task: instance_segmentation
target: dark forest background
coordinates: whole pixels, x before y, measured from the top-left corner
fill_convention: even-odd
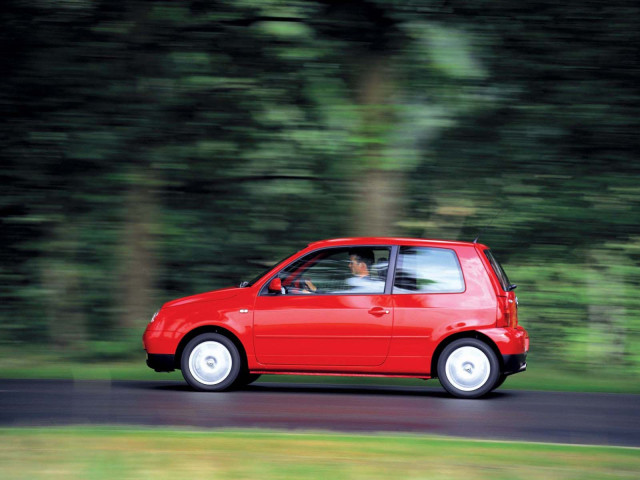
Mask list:
[[[520,319],[532,336],[532,353],[538,360],[592,371],[605,365],[640,373],[640,234],[639,87],[640,3],[633,1],[381,1],[295,1],[261,0],[196,1],[4,0],[1,5],[0,170],[0,347],[8,349],[46,350],[81,361],[141,356],[141,333],[153,313],[168,299],[237,284],[311,241],[329,237],[388,235],[474,240],[490,245],[519,289]]]

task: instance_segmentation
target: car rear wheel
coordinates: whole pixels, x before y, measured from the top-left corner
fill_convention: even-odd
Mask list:
[[[241,369],[241,359],[237,348],[230,339],[222,335],[214,333],[205,333],[194,338],[186,345],[181,358],[181,368],[183,376],[189,385],[198,390],[207,391],[222,391],[231,387],[237,379]]]
[[[498,379],[496,383],[493,387],[492,390],[494,390],[498,388],[503,384],[507,377],[507,375],[501,374]]]
[[[500,377],[499,363],[496,355],[488,345],[480,340],[472,338],[463,338],[453,342],[445,348],[439,358],[437,367],[439,380],[445,390],[456,397],[463,398],[475,398],[480,397],[488,393],[493,389]]]

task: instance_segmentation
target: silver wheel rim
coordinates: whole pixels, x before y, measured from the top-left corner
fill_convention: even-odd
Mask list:
[[[228,377],[232,367],[232,359],[230,351],[223,344],[213,341],[207,341],[199,344],[193,349],[189,357],[189,370],[193,377],[199,382],[206,385],[215,385],[220,383]]]
[[[446,376],[450,383],[456,388],[462,391],[473,391],[482,387],[488,380],[491,370],[489,359],[486,354],[476,347],[466,346],[457,349],[449,355],[445,367]]]

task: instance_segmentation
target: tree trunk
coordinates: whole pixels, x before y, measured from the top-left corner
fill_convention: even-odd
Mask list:
[[[87,327],[82,298],[83,294],[81,272],[81,267],[77,258],[78,252],[78,235],[77,228],[72,226],[72,221],[63,221],[54,228],[53,235],[47,247],[47,254],[41,261],[41,279],[44,290],[43,300],[47,314],[47,322],[50,339],[54,347],[65,350],[80,351],[85,348],[87,337]]]
[[[147,44],[153,41],[150,35],[150,24],[149,15],[153,7],[149,2],[134,2],[131,7],[131,17],[135,22],[128,39],[131,50],[128,66],[131,72],[133,80],[131,94],[132,101],[136,104],[130,126],[137,133],[130,139],[128,165],[123,168],[129,185],[124,200],[124,229],[121,255],[122,261],[122,309],[119,325],[126,330],[122,333],[126,339],[129,331],[134,338],[157,308],[154,298],[154,283],[156,271],[156,260],[153,250],[153,228],[156,210],[156,200],[152,190],[154,184],[153,171],[147,159],[147,149],[158,140],[158,136],[146,122],[148,107],[156,100],[145,87],[146,80],[157,75],[158,69],[154,56],[149,53]]]
[[[395,232],[401,209],[400,201],[404,175],[389,160],[384,158],[387,138],[393,122],[391,97],[393,85],[390,56],[380,54],[369,58],[363,62],[358,84],[357,100],[362,110],[361,136],[364,138],[363,167],[358,171],[354,190],[356,195],[353,229],[353,234],[360,236],[388,236]]]
[[[153,250],[153,240],[152,236],[155,212],[154,196],[150,186],[140,181],[136,181],[131,186],[125,200],[125,222],[121,255],[122,259],[122,279],[121,283],[123,290],[122,314],[120,316],[120,326],[126,329],[133,329],[137,331],[146,323],[154,312],[154,284],[156,268],[156,260]]]

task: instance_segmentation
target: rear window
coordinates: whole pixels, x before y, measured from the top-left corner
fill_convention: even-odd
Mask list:
[[[504,270],[501,265],[490,250],[485,250],[484,252],[491,265],[494,272],[498,278],[502,287],[504,291],[508,291],[510,285],[511,285],[509,280]]]
[[[460,293],[464,291],[465,287],[462,272],[455,252],[449,249],[422,247],[401,247],[400,249],[394,282],[393,294],[412,293]]]

